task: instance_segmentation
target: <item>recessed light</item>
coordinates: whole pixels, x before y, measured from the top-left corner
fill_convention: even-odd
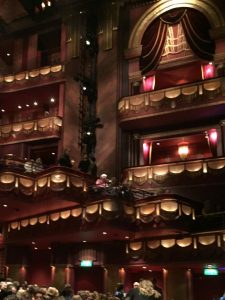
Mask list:
[[[51,97],[50,102],[54,103],[56,101],[54,100],[56,99],[52,98]]]
[[[3,207],[8,207],[8,205],[7,204],[3,204]]]
[[[38,247],[34,247],[34,250],[38,250]]]
[[[125,236],[125,239],[129,239],[130,237],[129,236]]]
[[[85,243],[88,241],[84,240],[81,242]]]
[[[103,235],[107,235],[107,232],[103,231],[105,232],[102,232]]]
[[[55,155],[55,152],[50,153],[53,155]]]
[[[31,105],[27,104],[26,103],[26,107],[29,107]]]
[[[49,245],[48,249],[51,250],[52,249]]]
[[[5,110],[3,109],[1,109],[1,112],[5,112]]]
[[[35,243],[33,240],[32,242],[33,246]]]
[[[38,104],[38,102],[36,100],[33,104],[35,105],[33,106],[37,106]]]
[[[148,267],[144,266],[141,268],[145,269]]]
[[[159,146],[160,146],[160,142],[157,142],[156,145]]]
[[[12,54],[8,53],[5,55],[9,56]]]
[[[18,109],[22,109],[22,106],[20,105],[18,105]]]

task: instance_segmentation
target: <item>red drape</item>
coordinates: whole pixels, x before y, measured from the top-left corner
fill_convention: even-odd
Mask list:
[[[163,22],[158,18],[151,24],[145,32],[142,39],[142,54],[140,60],[140,67],[143,75],[144,74],[145,74],[151,70],[155,70],[153,69],[158,65],[163,51],[166,38],[167,26],[167,24]]]
[[[181,9],[172,10],[164,14],[157,18],[154,22],[149,25],[144,34],[142,40],[142,54],[140,60],[140,67],[142,74],[146,74],[157,69],[159,63],[163,52],[166,38],[168,24],[175,24],[181,22],[183,27],[186,38],[189,45],[195,54],[200,58],[208,61],[213,60],[213,56],[215,52],[215,43],[210,37],[209,33],[210,25],[206,17],[197,11],[193,9],[179,8]]]

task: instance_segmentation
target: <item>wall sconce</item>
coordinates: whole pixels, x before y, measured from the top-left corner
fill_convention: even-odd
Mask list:
[[[149,143],[145,142],[143,144],[143,154],[144,164],[147,165],[148,165],[149,161],[149,149],[150,151]]]
[[[189,152],[189,148],[187,144],[181,144],[183,145],[179,145],[178,148],[178,153],[181,159],[184,160],[186,159]]]
[[[152,76],[145,77],[145,75],[142,79],[143,90],[144,92],[153,91],[155,88],[155,77],[154,75]]]
[[[214,78],[215,76],[215,68],[213,63],[211,62],[207,63],[209,64],[205,64],[201,66],[202,72],[202,78],[203,80],[211,78]]]

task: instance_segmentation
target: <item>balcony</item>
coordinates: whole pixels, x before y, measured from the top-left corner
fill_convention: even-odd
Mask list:
[[[202,196],[206,199],[219,193],[220,189],[224,189],[225,157],[217,158],[196,160],[148,166],[132,167],[124,170],[123,183],[130,185],[135,189],[146,189],[157,195],[168,191],[167,188],[172,193],[178,193],[178,194],[188,198],[200,188],[202,192]],[[194,200],[201,200],[197,194],[197,198],[193,197]],[[207,194],[208,189],[211,189],[209,194]]]
[[[189,119],[198,120],[200,116],[199,112],[204,108],[204,117],[209,117],[211,113],[212,107],[224,105],[225,101],[225,83],[223,78],[217,78],[194,83],[141,94],[131,96],[122,98],[118,103],[119,121],[122,127],[126,129],[141,128],[146,128],[150,125],[146,121],[150,118],[152,127],[161,125],[163,115],[167,115],[167,120],[163,120],[169,124],[180,121],[182,122],[188,111],[189,115]],[[213,113],[220,118],[221,110],[219,109]]]
[[[22,89],[26,87],[27,88],[40,85],[53,83],[63,80],[64,66],[60,64],[59,65],[49,66],[42,67],[28,71],[23,71],[19,73],[2,76],[0,76],[0,88],[1,92],[7,92]]]
[[[34,120],[30,120],[13,123],[4,125],[0,125],[0,145],[7,144],[17,143],[22,141],[26,141],[38,139],[55,138],[53,137],[59,138],[60,134],[60,130],[62,125],[62,120],[60,117],[55,116],[51,117],[47,117],[39,119]]]

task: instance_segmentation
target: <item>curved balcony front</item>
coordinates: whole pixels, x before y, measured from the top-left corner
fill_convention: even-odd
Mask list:
[[[123,174],[123,183],[128,185],[140,192],[142,194],[147,192],[153,195],[160,195],[164,193],[168,193],[177,194],[186,198],[203,203],[211,201],[213,203],[224,194],[225,164],[225,157],[221,157],[219,158],[205,159],[163,164],[126,168]]]
[[[127,129],[148,128],[151,123],[151,128],[162,125],[162,117],[167,116],[163,120],[163,125],[175,124],[176,123],[181,122],[186,118],[187,120],[187,111],[188,113],[188,119],[193,121],[202,118],[208,118],[212,113],[212,109],[215,116],[219,118],[223,117],[222,109],[218,109],[225,106],[225,83],[224,78],[216,78],[214,79],[206,80],[199,82],[174,87],[131,96],[122,98],[118,104],[119,122],[121,127]],[[204,114],[200,113],[204,108]]]
[[[47,84],[55,83],[59,81],[62,81],[64,77],[64,65],[60,64],[57,65],[40,67],[36,69],[23,71],[15,74],[11,74],[2,76],[0,76],[0,93],[9,92],[40,85]]]
[[[19,142],[39,139],[54,138],[54,137],[59,138],[60,136],[60,130],[62,126],[62,119],[56,116],[54,117],[49,117],[33,120],[23,121],[4,125],[0,125],[0,145],[7,144],[17,143]]]

